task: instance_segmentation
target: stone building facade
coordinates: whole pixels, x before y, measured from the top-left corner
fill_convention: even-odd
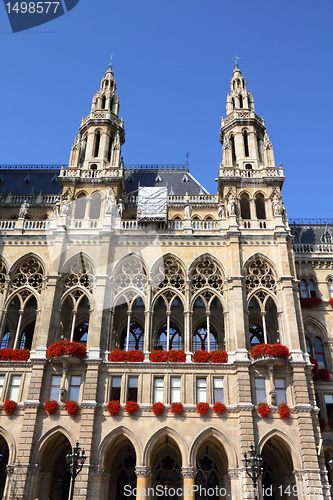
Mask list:
[[[91,113],[82,120],[67,166],[2,166],[1,173],[0,266],[1,348],[30,349],[30,357],[26,361],[2,359],[0,365],[1,400],[14,400],[19,404],[12,415],[0,412],[0,495],[5,499],[67,500],[70,482],[65,458],[78,440],[88,458],[75,483],[74,498],[110,500],[144,498],[143,489],[166,485],[180,494],[168,492],[163,498],[183,498],[179,488],[185,487],[184,498],[253,498],[250,482],[241,461],[252,443],[264,459],[264,471],[259,481],[259,498],[330,499],[331,495],[327,463],[333,451],[333,385],[326,377],[332,375],[333,312],[328,299],[333,298],[332,221],[289,221],[280,195],[284,179],[282,165],[276,166],[272,146],[263,119],[255,113],[254,100],[237,65],[231,79],[225,116],[221,123],[222,162],[218,171],[217,194],[209,194],[184,166],[125,166],[120,152],[125,141],[124,122],[119,117],[119,104],[113,70],[109,67],[92,102]],[[47,357],[47,347],[61,339],[85,343],[88,355],[82,360],[74,356]],[[166,218],[157,211],[144,219],[138,207],[141,187],[149,187],[167,207]],[[253,360],[248,351],[258,343],[285,345],[290,349],[290,359],[270,357]],[[150,360],[150,352],[156,351],[184,350],[185,362],[158,362]],[[227,351],[226,363],[195,362],[194,351]],[[109,353],[117,349],[143,351],[143,361],[109,361]],[[42,406],[47,399],[57,399],[60,408],[49,416]],[[64,409],[67,400],[77,400],[80,412],[74,418]],[[107,403],[118,399],[122,408],[116,417],[108,414]],[[291,408],[288,420],[280,419],[277,406],[283,401]],[[268,402],[271,414],[265,419],[257,413],[258,402]],[[140,408],[132,415],[124,411],[128,400],[137,402]],[[160,417],[151,411],[154,402],[163,402],[166,408]],[[198,402],[206,402],[211,406],[206,416],[197,413]],[[170,412],[172,402],[182,402],[184,411],[179,415]],[[215,402],[226,404],[226,411],[220,415],[212,410]],[[188,489],[191,485],[213,490],[207,495]],[[149,498],[158,498],[151,489]]]

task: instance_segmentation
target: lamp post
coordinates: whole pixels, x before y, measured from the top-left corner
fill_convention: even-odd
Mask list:
[[[249,454],[249,458],[245,452],[242,461],[248,475],[251,479],[253,483],[254,490],[255,500],[258,500],[257,491],[257,481],[263,471],[263,460],[260,456],[256,456],[254,447],[252,444],[250,447]]]
[[[72,479],[71,482],[70,492],[69,496],[69,500],[73,500],[74,488],[75,484],[75,480],[77,476],[81,471],[87,457],[86,457],[83,449],[81,455],[80,454],[81,449],[78,442],[77,443],[73,450],[73,453],[67,453],[66,458],[67,467]]]

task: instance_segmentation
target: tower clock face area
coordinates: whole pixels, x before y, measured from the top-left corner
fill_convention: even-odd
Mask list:
[[[211,194],[191,173],[188,165],[127,165],[124,159],[125,129],[111,61],[92,100],[89,114],[82,119],[70,151],[69,163],[59,166],[13,166],[1,169],[0,328],[0,385],[3,410],[0,414],[0,498],[47,500],[86,499],[110,500],[155,498],[174,499],[269,498],[330,499],[333,409],[330,342],[333,325],[332,220],[288,219],[281,193],[285,177],[282,166],[275,163],[273,147],[264,120],[256,114],[254,99],[236,60],[220,130],[222,158],[217,170],[217,192]]]

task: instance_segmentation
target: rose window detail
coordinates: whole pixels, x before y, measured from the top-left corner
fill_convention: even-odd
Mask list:
[[[162,260],[161,258],[152,272],[152,284],[155,294],[159,290],[170,287],[178,290],[183,293],[185,292],[185,285],[186,279],[184,270],[180,262],[172,256],[165,256]]]
[[[194,267],[191,271],[190,275],[191,281],[191,285],[192,293],[207,287],[212,288],[219,291],[219,292],[223,293],[224,277],[222,272],[220,268],[215,260],[208,256],[203,256],[196,262]]]
[[[37,291],[41,292],[43,282],[44,274],[42,266],[40,262],[36,258],[32,257],[20,263],[13,276],[11,283],[10,290],[13,291],[26,286],[33,288]]]
[[[140,260],[134,256],[130,256],[125,259],[121,264],[116,274],[115,283],[115,290],[116,294],[117,294],[125,289],[133,287],[133,288],[138,289],[145,293],[147,292],[147,276],[144,268]]]
[[[90,261],[82,256],[72,261],[69,265],[68,271],[64,276],[64,285],[65,291],[76,286],[80,286],[90,291],[92,290],[93,283],[94,279],[94,272],[93,267]]]
[[[246,288],[247,294],[254,290],[261,288],[269,289],[275,293],[276,291],[276,279],[272,269],[270,265],[264,260],[260,258],[255,258],[249,265],[247,269],[246,282]]]

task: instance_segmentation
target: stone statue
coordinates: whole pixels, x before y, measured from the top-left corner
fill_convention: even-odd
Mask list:
[[[277,195],[274,197],[273,204],[273,210],[274,216],[282,216],[284,212],[284,208],[282,203],[280,200]]]
[[[231,194],[228,201],[227,208],[228,213],[229,217],[232,216],[236,215],[236,206],[235,197]]]
[[[61,204],[60,211],[60,216],[67,216],[69,214],[70,206],[70,200],[66,199],[64,199]]]
[[[124,208],[123,202],[121,198],[120,198],[117,206],[118,210],[118,215],[121,220],[122,216],[122,215]]]
[[[184,209],[184,219],[191,219],[192,209],[190,203],[187,202]]]
[[[60,213],[61,206],[61,202],[62,201],[58,200],[54,203],[53,207],[52,218],[58,218],[58,217]]]
[[[29,207],[30,205],[25,201],[24,201],[20,208],[19,213],[19,218],[25,218],[28,212]]]
[[[112,189],[110,189],[106,196],[105,200],[106,204],[106,213],[107,215],[111,215],[114,214],[115,202],[115,197],[114,193]]]
[[[218,217],[221,219],[225,218],[225,210],[223,202],[222,204],[221,202],[218,206]]]

